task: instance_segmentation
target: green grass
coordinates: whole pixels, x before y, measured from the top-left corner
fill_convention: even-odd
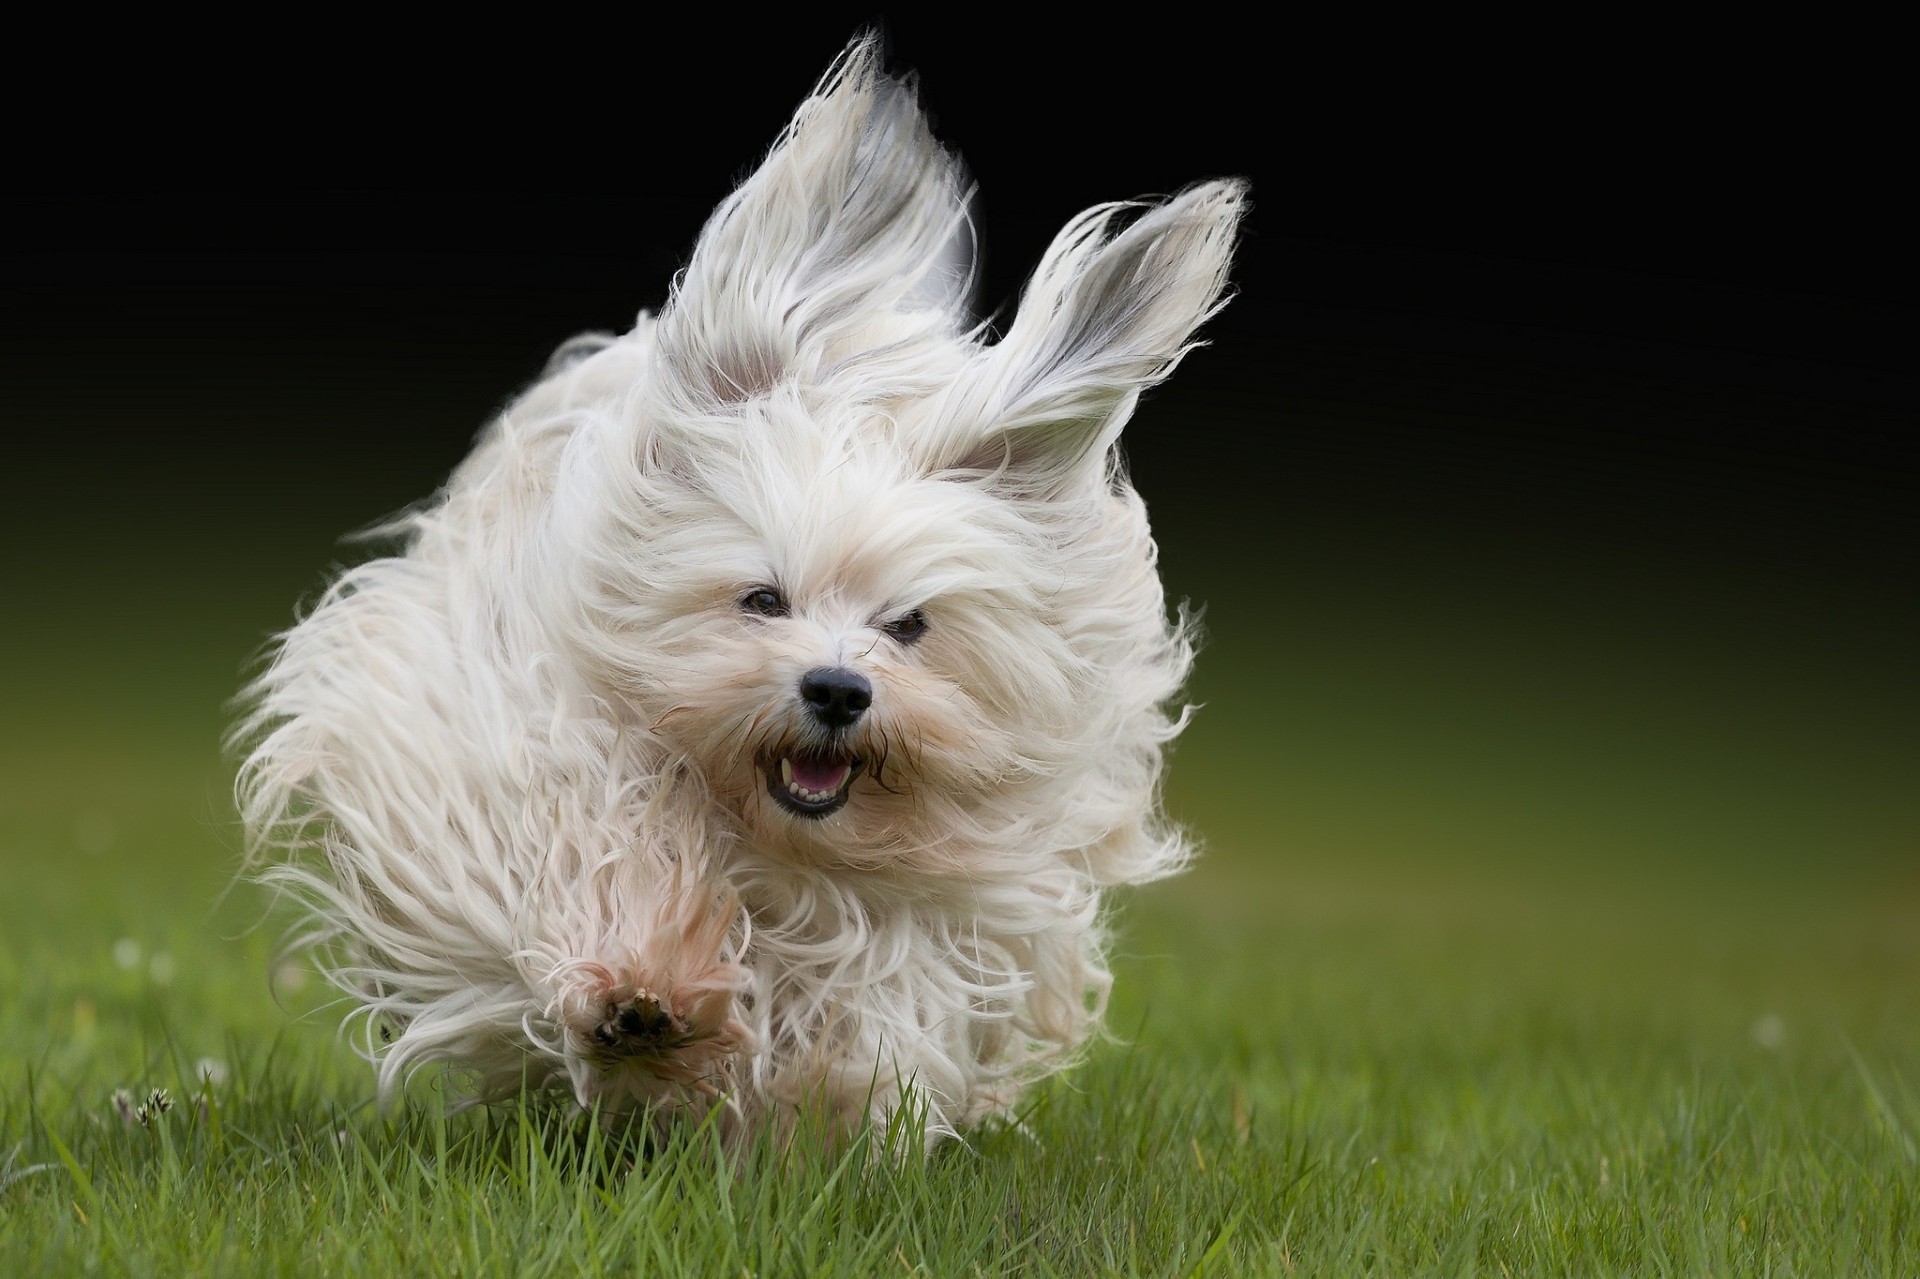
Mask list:
[[[1229,614],[1202,681],[1211,708],[1176,761],[1176,801],[1212,843],[1194,874],[1125,898],[1112,1042],[1024,1106],[1025,1131],[984,1131],[921,1162],[802,1145],[723,1159],[699,1129],[652,1150],[540,1106],[446,1116],[430,1079],[389,1116],[368,1107],[369,1073],[342,1048],[316,985],[269,993],[273,932],[249,890],[219,897],[233,861],[216,705],[254,625],[240,608],[172,654],[160,636],[115,675],[95,650],[37,654],[42,683],[0,737],[0,1274],[841,1274],[1920,1275],[1920,876],[1877,849],[1906,837],[1907,801],[1733,784],[1776,741],[1690,718],[1640,736],[1627,684],[1553,685],[1583,726],[1534,722],[1540,740],[1583,741],[1586,756],[1533,753],[1488,691],[1527,694],[1526,671],[1414,680],[1384,658],[1296,655],[1303,677],[1237,708],[1231,676],[1252,666]],[[1671,853],[1635,834],[1719,829],[1692,793],[1740,807],[1720,846]],[[1869,853],[1791,852],[1800,830],[1864,833]],[[112,1096],[160,1088],[176,1103],[143,1126],[122,1116]],[[1871,778],[1834,739],[1821,749],[1831,775]],[[1777,846],[1749,867],[1738,854],[1772,828]],[[1268,706],[1286,703],[1285,730],[1262,740]],[[1484,721],[1471,739],[1448,736],[1469,710]]]
[[[125,852],[46,858],[4,905],[0,1199],[0,1273],[935,1273],[1911,1274],[1920,1271],[1920,1103],[1912,1090],[1914,941],[1893,913],[1771,897],[1713,908],[1457,883],[1450,889],[1406,871],[1385,885],[1226,848],[1196,874],[1131,901],[1113,1023],[1124,1039],[1026,1106],[1026,1133],[1000,1131],[900,1164],[806,1146],[727,1161],[700,1130],[651,1152],[542,1108],[446,1116],[430,1083],[390,1117],[367,1108],[365,1070],[339,1048],[311,987],[276,1006],[265,991],[269,938],[247,932],[240,896],[207,918],[207,873],[165,875],[213,832],[192,819],[150,844],[134,821]],[[177,1104],[142,1127],[115,1110],[113,1091],[169,1088]]]

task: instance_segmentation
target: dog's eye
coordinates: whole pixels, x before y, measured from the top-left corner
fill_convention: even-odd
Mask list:
[[[885,624],[883,629],[890,635],[901,642],[910,644],[916,641],[925,633],[928,623],[923,611],[915,609]]]
[[[767,617],[786,617],[789,612],[788,604],[778,590],[768,587],[760,587],[749,592],[740,600],[739,605],[743,611]]]

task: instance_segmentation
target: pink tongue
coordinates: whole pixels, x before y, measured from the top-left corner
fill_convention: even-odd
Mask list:
[[[849,764],[789,758],[793,781],[803,788],[816,793],[837,791],[846,779],[849,771]]]

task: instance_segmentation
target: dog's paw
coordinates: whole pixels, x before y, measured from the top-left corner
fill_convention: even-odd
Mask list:
[[[597,979],[577,996],[566,1019],[572,1053],[587,1070],[575,1080],[598,1098],[625,1091],[651,1096],[658,1085],[681,1086],[702,1093],[715,1094],[730,1089],[729,1058],[751,1048],[753,1037],[741,1019],[737,987],[745,978],[725,965],[696,977],[664,973],[649,978],[626,966],[617,971],[596,964],[587,966]]]
[[[652,992],[643,988],[623,1002],[607,1004],[605,1017],[591,1032],[590,1038],[601,1054],[611,1059],[653,1056],[685,1046],[693,1036],[692,1028],[685,1018],[677,1014]]]

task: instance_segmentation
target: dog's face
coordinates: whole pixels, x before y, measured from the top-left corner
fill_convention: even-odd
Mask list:
[[[1048,596],[1068,589],[1059,546],[981,478],[928,470],[898,438],[906,405],[886,415],[851,405],[826,407],[781,394],[755,403],[723,439],[707,441],[697,474],[671,473],[649,485],[657,518],[640,549],[661,589],[648,592],[625,687],[649,727],[687,761],[759,845],[827,865],[930,865],[1003,825],[1025,776],[1071,755],[1079,661]]]
[[[977,874],[990,859],[1097,843],[1152,802],[1160,746],[1172,732],[1162,711],[1186,671],[1185,638],[1166,619],[1142,505],[1115,468],[1112,449],[1140,391],[1168,373],[1219,301],[1243,192],[1237,183],[1208,183],[1159,206],[1095,208],[1064,230],[1035,276],[1005,337],[988,343],[970,314],[971,238],[963,173],[930,137],[907,88],[879,75],[871,46],[856,45],[759,170],[713,216],[643,355],[643,372],[591,458],[561,480],[577,577],[564,583],[577,654],[688,783],[704,787],[754,847],[820,867]],[[594,359],[635,359],[613,348]]]

